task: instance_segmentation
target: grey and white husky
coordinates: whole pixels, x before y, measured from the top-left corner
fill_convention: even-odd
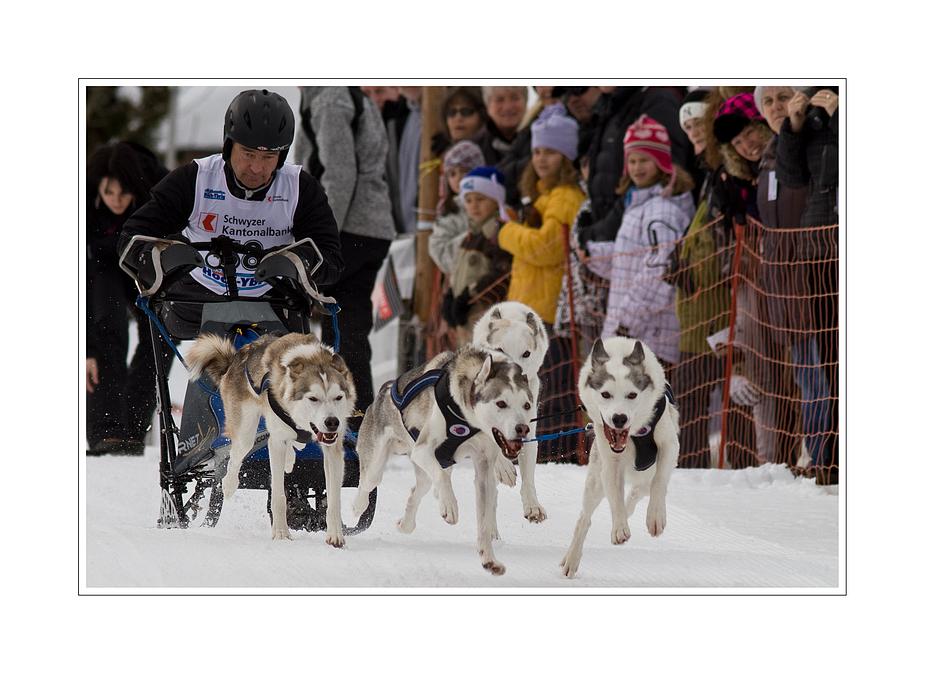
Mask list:
[[[283,475],[292,471],[295,461],[293,442],[310,431],[322,449],[327,499],[326,521],[327,543],[335,547],[343,547],[345,541],[342,524],[340,496],[344,473],[343,441],[347,418],[354,413],[356,394],[352,376],[343,359],[311,334],[289,333],[270,333],[236,350],[230,339],[214,335],[203,335],[196,340],[187,357],[190,379],[197,379],[204,370],[217,382],[225,411],[225,435],[231,439],[230,459],[222,485],[224,497],[229,499],[238,488],[241,464],[253,446],[260,418],[264,417],[269,435],[268,448],[271,478],[272,539],[291,539],[286,516],[287,506]]]
[[[505,301],[494,305],[479,319],[473,329],[473,345],[486,347],[501,352],[519,365],[527,376],[534,400],[538,402],[540,394],[540,383],[539,372],[549,346],[549,340],[542,320],[528,305],[514,301]],[[534,477],[537,456],[536,433],[536,421],[530,421],[530,436],[534,441],[526,443],[517,460],[521,475],[521,494],[524,516],[528,521],[538,523],[544,521],[547,515],[537,496]],[[516,472],[511,461],[499,454],[496,466],[500,482],[513,485],[516,479]],[[491,517],[495,518],[493,508]]]
[[[624,337],[596,341],[579,374],[579,395],[594,426],[595,436],[591,449],[581,511],[570,546],[560,564],[563,574],[572,578],[579,567],[584,542],[591,523],[592,514],[605,495],[610,505],[612,520],[611,541],[615,546],[630,539],[628,520],[640,499],[648,494],[649,498],[646,520],[648,531],[654,537],[664,532],[667,520],[666,501],[668,483],[679,457],[679,415],[662,367],[650,349],[640,341]]]
[[[458,521],[458,504],[449,478],[452,464],[470,455],[475,466],[477,541],[481,565],[495,575],[502,575],[506,569],[495,557],[492,547],[492,518],[486,515],[497,499],[496,455],[503,454],[512,460],[520,452],[528,435],[536,403],[527,378],[519,365],[496,352],[469,346],[454,352],[444,352],[425,364],[384,385],[364,415],[357,441],[360,468],[359,489],[352,509],[359,514],[367,509],[369,493],[380,484],[389,456],[408,453],[414,466],[416,481],[397,528],[404,533],[411,533],[416,525],[416,514],[421,500],[433,485],[442,517],[451,525]]]

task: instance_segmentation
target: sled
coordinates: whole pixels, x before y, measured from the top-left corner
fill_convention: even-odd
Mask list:
[[[159,478],[162,493],[157,528],[187,528],[204,511],[202,526],[214,527],[218,523],[224,502],[221,486],[230,454],[230,441],[222,435],[224,411],[216,385],[207,374],[187,384],[179,426],[175,422],[170,395],[168,359],[164,355],[165,346],[175,350],[175,343],[209,333],[233,338],[236,349],[272,331],[289,332],[278,315],[285,309],[290,324],[307,333],[312,309],[327,314],[338,311],[334,299],[320,294],[314,284],[282,275],[267,279],[273,289],[260,297],[243,297],[236,292],[235,268],[240,255],[256,260],[255,249],[221,235],[210,242],[171,246],[175,241],[138,235],[133,238],[120,259],[120,267],[134,279],[140,292],[137,303],[148,315],[155,356],[157,409],[160,431]],[[288,527],[295,530],[321,531],[326,529],[326,497],[322,450],[315,441],[303,445],[295,442],[296,460],[292,471],[285,476]],[[267,509],[270,513],[270,474],[266,428],[262,419],[253,446],[239,473],[239,489],[262,489],[267,491]],[[163,243],[170,246],[154,256],[154,281],[146,284],[123,260],[137,242]],[[201,266],[204,257],[220,260],[231,290],[222,295],[213,293],[188,276],[191,266]],[[359,465],[354,436],[348,429],[344,441],[345,465],[343,488],[356,488],[359,483]],[[198,327],[163,318],[182,305],[202,305],[202,317]],[[376,506],[376,490],[372,490],[368,507],[353,527],[344,526],[345,536],[359,533],[371,526]],[[208,489],[210,493],[206,508],[201,505]],[[312,244],[310,238],[291,245]]]

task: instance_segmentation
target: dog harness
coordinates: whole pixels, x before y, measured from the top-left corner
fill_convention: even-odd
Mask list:
[[[447,369],[441,368],[428,371],[416,379],[400,394],[397,387],[397,379],[392,382],[390,398],[400,412],[427,387],[433,386],[437,405],[444,418],[446,426],[446,438],[435,451],[435,456],[443,469],[455,464],[453,457],[458,446],[481,431],[467,422],[460,407],[451,396],[448,382],[449,378]],[[419,429],[404,425],[413,440],[417,441]]]
[[[661,397],[655,407],[652,417],[646,425],[632,435],[636,452],[635,467],[637,471],[645,471],[656,462],[658,449],[654,437],[654,429],[665,411],[668,403],[676,405],[670,385],[666,382],[665,387],[665,395]]]
[[[299,427],[292,418],[285,410],[280,403],[270,387],[270,372],[266,373],[260,385],[259,389],[254,385],[247,368],[247,364],[245,362],[245,373],[248,381],[254,393],[259,396],[265,392],[268,394],[268,401],[271,409],[276,416],[296,433],[296,442],[303,444],[307,444],[314,441],[314,434],[312,431]]]

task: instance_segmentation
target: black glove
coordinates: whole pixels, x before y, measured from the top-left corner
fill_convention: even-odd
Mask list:
[[[180,275],[188,273],[195,268],[204,266],[204,261],[200,253],[187,243],[169,243],[149,242],[141,246],[135,258],[138,279],[145,288],[151,289],[157,281],[157,273],[159,267],[162,274],[161,281],[170,275]],[[159,253],[155,262],[155,250]]]
[[[453,309],[454,301],[455,299],[452,290],[448,290],[444,298],[441,310],[441,315],[450,327],[456,327],[455,319]]]
[[[669,255],[668,260],[668,269],[663,277],[668,284],[676,286],[680,290],[687,296],[695,294],[697,288],[692,275],[688,259],[679,257],[683,243],[679,242]]]
[[[720,180],[716,182],[717,187],[713,202],[722,214],[725,226],[729,229],[733,229],[736,221],[743,223],[746,210],[746,202],[743,187],[738,181],[724,172],[720,176]]]
[[[437,133],[432,136],[430,149],[432,154],[436,157],[441,156],[445,150],[446,150],[451,146],[451,142],[441,133]]]
[[[467,287],[462,292],[459,297],[455,297],[451,289],[445,295],[442,309],[442,315],[450,327],[457,327],[467,324],[471,296]]]
[[[290,278],[298,282],[304,277],[306,282],[311,282],[311,272],[317,262],[317,257],[310,248],[291,249],[284,252],[277,253],[280,247],[267,250],[255,270],[255,276],[258,281],[265,282],[269,278],[279,277]]]
[[[455,298],[452,309],[456,327],[457,326],[463,326],[467,324],[470,305],[470,299],[471,299],[468,287],[462,291],[459,297]]]

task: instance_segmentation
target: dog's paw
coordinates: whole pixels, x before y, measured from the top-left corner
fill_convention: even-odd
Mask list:
[[[652,537],[656,537],[663,533],[666,527],[667,519],[667,515],[665,509],[656,507],[657,508],[650,507],[647,512],[646,522],[648,531]]]
[[[482,567],[489,571],[493,575],[499,576],[504,574],[506,570],[505,566],[496,559],[489,557],[485,557],[483,553],[480,550],[480,558]]]
[[[524,507],[524,518],[533,523],[540,523],[546,520],[547,514],[544,508],[538,504]]]
[[[239,485],[239,480],[238,475],[233,475],[229,472],[221,481],[223,497],[227,499],[232,497]]]
[[[369,505],[369,493],[360,491],[357,495],[352,506],[353,514],[355,517],[359,517],[365,512]]]
[[[272,530],[272,540],[292,540],[292,537],[288,527],[278,527],[274,526]]]
[[[624,522],[621,524],[616,526],[612,529],[611,536],[612,545],[619,545],[624,543],[631,537],[630,529],[628,523]]]
[[[568,578],[573,578],[578,569],[580,559],[580,555],[572,555],[571,553],[567,553],[559,563],[562,575]]]
[[[495,463],[495,470],[499,483],[512,487],[516,485],[517,472],[513,463],[506,458],[502,457]]]
[[[448,499],[441,499],[440,506],[440,513],[443,518],[448,524],[455,525],[458,521],[458,504],[455,498]]]
[[[335,533],[328,533],[326,540],[327,544],[335,548],[341,548],[345,547],[345,538],[342,532],[340,531]]]
[[[416,526],[416,521],[412,518],[401,518],[397,523],[397,528],[399,532],[409,534],[413,532]]]

